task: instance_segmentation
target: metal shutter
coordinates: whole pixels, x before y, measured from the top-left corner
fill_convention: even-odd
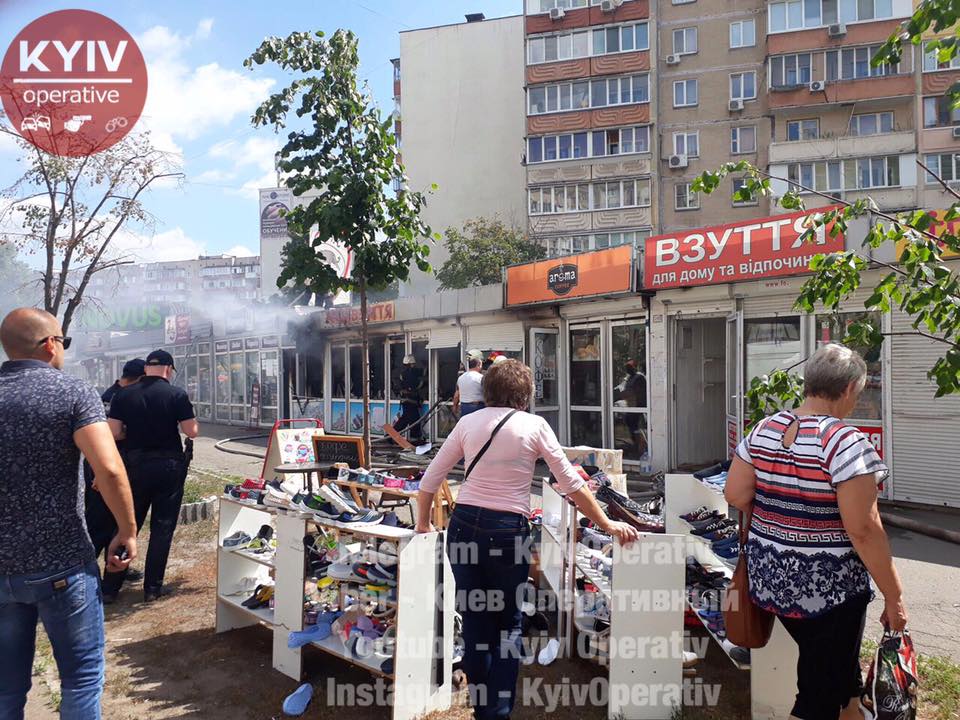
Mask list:
[[[459,346],[461,339],[461,328],[457,326],[430,330],[430,339],[427,345],[428,349],[434,349],[455,348]]]
[[[522,322],[514,322],[490,325],[472,326],[467,326],[467,349],[476,349],[484,351],[522,352],[524,345],[524,330]]]
[[[790,316],[800,315],[799,311],[793,309],[793,305],[796,300],[796,293],[788,295],[780,294],[767,294],[753,295],[743,299],[743,312],[745,318],[760,318]]]
[[[889,339],[892,344],[892,365],[891,370],[893,491],[895,500],[960,507],[960,469],[954,461],[960,435],[960,396],[934,399],[935,385],[925,375],[947,346],[916,336],[895,336]],[[892,318],[894,332],[908,332],[912,330],[910,318],[902,313],[895,311]]]

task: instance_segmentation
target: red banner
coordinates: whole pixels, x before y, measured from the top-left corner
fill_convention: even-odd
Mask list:
[[[809,211],[716,226],[651,237],[645,241],[644,288],[653,290],[725,283],[779,276],[801,274],[808,271],[810,260],[816,255],[842,251],[845,247],[842,233],[831,236],[827,228],[819,228],[812,243],[800,239],[807,227],[808,218],[813,212]],[[830,208],[821,208],[814,212],[822,212]]]

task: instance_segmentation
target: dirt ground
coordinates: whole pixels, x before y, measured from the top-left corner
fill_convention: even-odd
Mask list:
[[[283,698],[299,684],[271,668],[271,633],[257,625],[216,636],[214,629],[216,593],[216,521],[206,521],[177,529],[166,580],[173,595],[153,604],[143,604],[139,583],[126,587],[117,604],[106,608],[107,677],[103,703],[104,720],[178,719],[217,720],[268,720],[279,716]],[[684,708],[684,719],[741,720],[749,717],[749,673],[737,671],[712,641],[691,682],[720,686],[719,703],[713,708]],[[342,718],[345,709],[326,696],[330,680],[338,685],[371,683],[371,675],[318,650],[307,648],[305,652],[305,680],[315,685],[314,699],[304,719]],[[922,720],[955,720],[960,717],[960,668],[948,662],[920,667],[928,681],[920,696]],[[54,720],[59,696],[55,662],[41,631],[32,689],[28,703],[27,720]],[[586,684],[605,671],[584,660],[559,660],[547,668],[537,665],[522,668],[521,684]],[[606,718],[607,706],[575,705],[571,701],[554,713],[556,717],[583,720]],[[391,717],[387,707],[349,707],[350,720],[371,720]],[[518,707],[513,717],[519,720],[545,717],[544,708],[532,703]],[[431,716],[430,720],[468,720],[473,713],[463,707]],[[221,477],[203,479],[212,487],[221,482]],[[145,551],[148,535],[141,539],[141,552]]]

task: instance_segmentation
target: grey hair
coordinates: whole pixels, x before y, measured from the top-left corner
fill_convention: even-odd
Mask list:
[[[857,392],[861,392],[865,386],[867,368],[864,360],[858,353],[842,345],[831,343],[820,347],[805,363],[804,376],[804,397],[810,396],[836,400],[844,394],[851,383],[857,383]]]

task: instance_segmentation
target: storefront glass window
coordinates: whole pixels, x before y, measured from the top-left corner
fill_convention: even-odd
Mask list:
[[[570,330],[570,375],[571,406],[600,406],[602,402],[600,332],[600,328],[583,328]]]
[[[259,352],[246,352],[245,359],[246,363],[245,368],[245,387],[247,395],[246,399],[246,403],[249,407],[253,399],[252,389],[254,382],[259,383],[260,371]],[[261,389],[260,402],[261,408],[263,404],[262,387]]]
[[[244,361],[244,356],[242,352],[230,353],[230,369],[231,387],[230,394],[231,408],[230,415],[232,420],[243,420],[244,410],[245,386]]]
[[[203,354],[198,357],[198,385],[196,398],[197,400],[196,411],[199,418],[208,418],[212,417],[210,404],[211,400],[212,381],[211,372],[211,362],[209,354]]]
[[[452,348],[444,348],[433,351],[436,358],[437,378],[436,397],[438,401],[442,401],[444,406],[438,414],[437,427],[438,437],[445,437],[449,435],[458,420],[452,413],[452,399],[456,389],[456,384],[459,377],[459,371],[461,360],[461,354],[459,346]]]
[[[400,396],[400,381],[403,368],[403,358],[405,354],[405,346],[403,338],[397,338],[390,341],[390,395],[392,400],[397,400]]]
[[[362,355],[360,346],[351,346],[349,349],[349,371],[350,397],[356,399],[362,398]]]
[[[279,364],[277,351],[266,351],[261,353],[261,421],[265,423],[271,423],[276,422],[277,416],[279,381]]]
[[[785,317],[765,319],[748,319],[744,321],[745,375],[744,389],[749,388],[752,378],[767,374],[776,369],[786,370],[800,362],[803,356],[800,334],[800,317]]]
[[[342,345],[332,345],[331,351],[332,398],[346,398],[345,352],[345,347]]]
[[[371,400],[385,400],[385,338],[371,338],[369,341],[369,363],[370,379],[369,396]]]
[[[199,381],[198,374],[198,362],[196,354],[191,354],[186,358],[185,367],[187,376],[186,385],[187,393],[192,402],[196,402],[198,397],[198,385]]]
[[[646,348],[646,327],[640,320],[629,324],[611,326],[612,350],[610,377],[613,384],[613,447],[624,451],[624,460],[639,462],[649,457],[649,439],[647,417],[644,411],[647,407]]]
[[[324,398],[324,392],[323,357],[318,353],[305,354],[300,356],[300,364],[303,374],[303,388],[306,396],[312,398]]]
[[[228,408],[230,401],[230,368],[229,357],[224,354],[216,356],[216,400],[218,407],[218,413],[222,419],[228,415]]]
[[[572,446],[585,446],[599,448],[603,447],[602,416],[600,411],[574,411],[570,413],[571,421],[570,434]]]
[[[881,347],[850,346],[864,358],[867,366],[867,378],[865,388],[851,414],[851,418],[859,420],[870,420],[878,422],[882,420],[882,381],[883,375]],[[816,338],[818,347],[831,342],[841,343],[846,335],[847,329],[853,322],[869,322],[877,329],[881,329],[881,317],[880,313],[853,312],[817,316]]]

